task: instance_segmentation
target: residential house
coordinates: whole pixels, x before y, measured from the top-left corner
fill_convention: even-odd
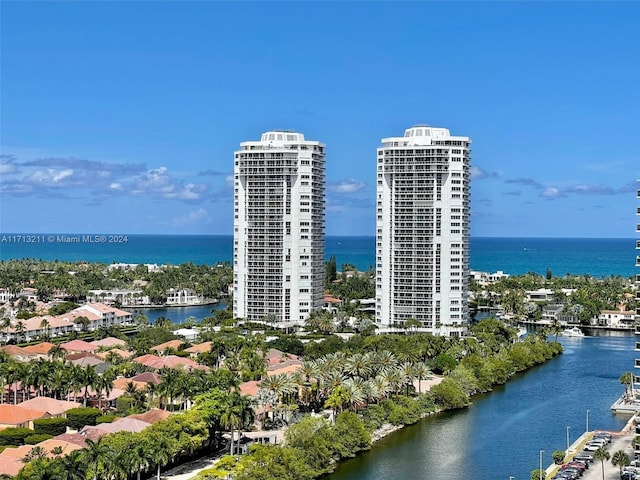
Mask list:
[[[77,402],[61,400],[43,396],[36,396],[17,405],[23,408],[28,408],[33,410],[45,412],[50,417],[66,417],[66,412],[71,409],[80,407],[83,405]]]
[[[0,430],[11,427],[20,428],[29,428],[33,429],[33,420],[41,418],[47,418],[51,416],[44,411],[10,404],[0,404]]]
[[[634,330],[636,312],[632,310],[626,311],[624,310],[624,306],[620,306],[619,310],[605,310],[601,311],[597,319],[597,324],[600,326],[605,326],[611,328]]]

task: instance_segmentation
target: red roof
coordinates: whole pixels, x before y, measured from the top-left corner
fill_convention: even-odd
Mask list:
[[[170,416],[171,416],[171,413],[165,410],[159,409],[152,409],[144,413],[130,415],[126,418],[129,418],[139,420],[152,424],[164,420]]]
[[[63,343],[60,346],[69,352],[92,352],[97,350],[98,348],[97,346],[85,341],[76,339],[69,342]]]

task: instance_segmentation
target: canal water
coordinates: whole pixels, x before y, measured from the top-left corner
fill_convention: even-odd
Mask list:
[[[170,320],[175,324],[181,324],[186,322],[189,317],[194,317],[198,324],[203,318],[212,316],[212,312],[226,308],[226,303],[222,302],[215,304],[179,307],[147,308],[126,309],[133,313],[137,312],[146,315],[150,324],[154,323],[157,318],[164,317]]]
[[[610,406],[625,390],[618,380],[622,373],[632,370],[638,352],[634,352],[635,339],[632,334],[592,332],[594,336],[582,338],[558,338],[564,347],[564,354],[532,369],[491,392],[474,399],[474,405],[467,409],[436,415],[392,434],[376,443],[370,451],[340,464],[327,480],[460,480],[464,479],[483,480],[529,480],[531,470],[538,469],[540,450],[544,450],[543,461],[546,468],[551,462],[552,451],[567,449],[567,430],[571,444],[585,430],[588,415],[589,429],[619,430],[628,422],[629,416],[611,414]]]

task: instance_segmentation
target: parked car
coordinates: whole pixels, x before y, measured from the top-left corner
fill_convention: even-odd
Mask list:
[[[575,455],[574,455],[573,459],[576,460],[584,461],[589,462],[593,462],[593,455],[587,452],[582,452]]]

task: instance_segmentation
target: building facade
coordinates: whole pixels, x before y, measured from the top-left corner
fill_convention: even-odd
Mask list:
[[[468,297],[469,261],[470,170],[471,140],[467,137],[451,136],[448,129],[416,125],[406,130],[403,137],[383,138],[377,153],[376,287],[376,323],[380,329],[400,327],[409,319],[419,322],[418,330],[445,336],[458,336],[464,333],[469,319]]]
[[[303,134],[290,131],[272,131],[262,134],[260,141],[242,142],[234,157],[234,278],[233,305],[234,317],[256,321],[302,323],[313,311],[323,306],[325,212],[325,145],[316,141],[306,141]]]
[[[637,204],[636,209],[636,213],[638,220],[636,227],[636,258],[635,263],[637,270],[635,278],[636,294],[636,300],[640,303],[640,178],[637,182],[638,187],[636,193]],[[636,312],[635,331],[636,334],[635,351],[640,353],[640,307],[638,307]],[[633,374],[635,387],[636,391],[640,382],[640,359],[636,357],[635,364],[635,369]],[[638,443],[635,448],[636,457],[640,455],[640,443]],[[640,435],[640,424],[636,428],[636,434]]]

